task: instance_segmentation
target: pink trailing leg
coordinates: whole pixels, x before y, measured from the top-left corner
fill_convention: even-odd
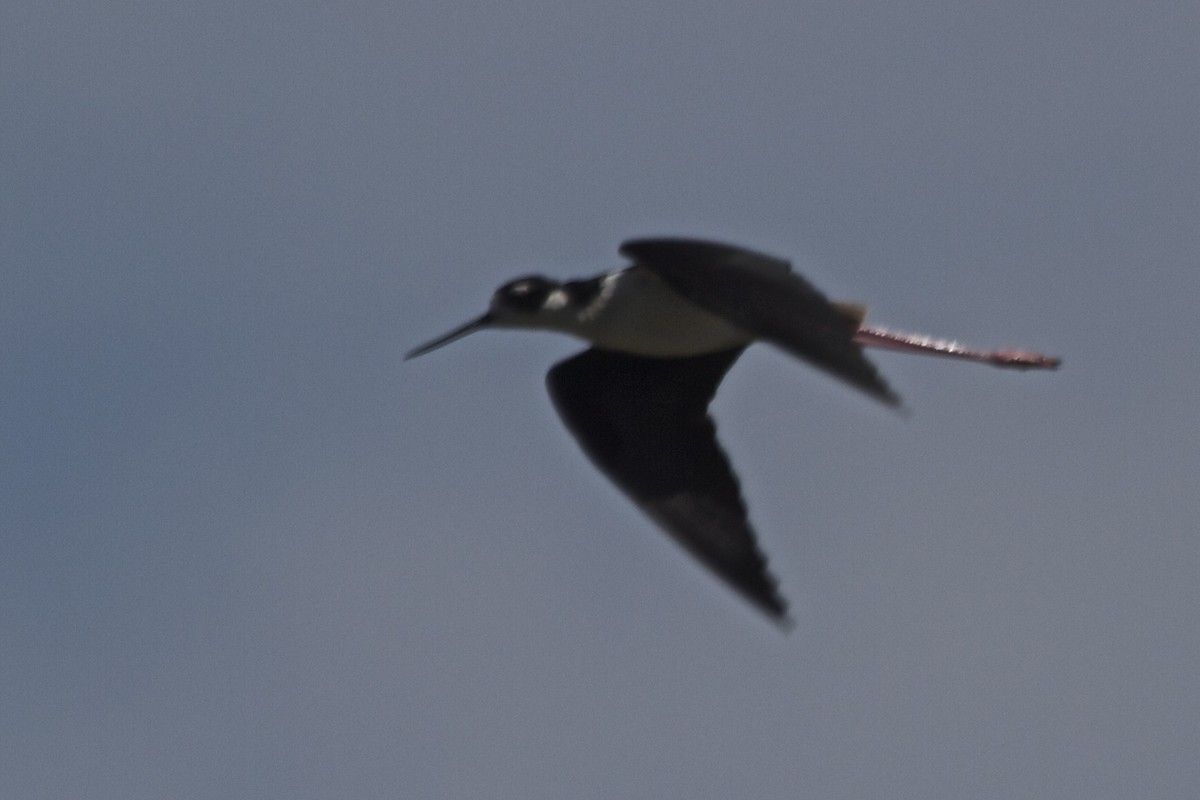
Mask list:
[[[953,340],[935,338],[919,334],[913,334],[860,324],[853,340],[863,345],[886,349],[970,360],[988,363],[996,367],[1018,369],[1057,369],[1062,359],[1021,350],[999,350],[983,351],[970,349],[962,346]]]

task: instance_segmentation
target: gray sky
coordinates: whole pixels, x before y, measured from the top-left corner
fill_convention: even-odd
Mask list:
[[[1079,798],[1193,798],[1200,781],[1200,580],[1197,307],[1200,303],[1200,7],[1186,2],[418,3],[218,3],[15,3],[0,11],[0,359],[0,527],[0,796],[19,798]],[[1059,374],[1019,374],[885,353],[874,358],[912,411],[898,417],[766,347],[753,348],[731,372],[713,408],[797,625],[784,636],[680,553],[589,466],[555,418],[541,382],[547,368],[580,348],[567,338],[519,333],[482,334],[409,364],[402,352],[481,311],[494,286],[520,273],[583,276],[616,266],[620,240],[657,233],[725,239],[785,256],[829,295],[869,303],[873,321],[991,346],[1026,346],[1066,357]]]

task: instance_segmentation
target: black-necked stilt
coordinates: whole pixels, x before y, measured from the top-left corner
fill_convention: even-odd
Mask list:
[[[707,408],[723,376],[751,341],[769,341],[887,404],[898,405],[899,399],[863,354],[863,345],[968,359],[1019,369],[1058,367],[1059,359],[1021,351],[975,351],[950,341],[865,326],[862,306],[830,302],[782,260],[734,246],[688,239],[641,239],[624,243],[619,250],[632,264],[588,279],[560,283],[541,276],[522,277],[499,287],[484,315],[406,354],[408,360],[484,328],[538,329],[567,333],[589,341],[593,347],[552,367],[547,376],[548,391],[561,417],[590,459],[656,523],[720,577],[769,616],[786,623],[786,605],[756,543],[736,477],[717,440]]]

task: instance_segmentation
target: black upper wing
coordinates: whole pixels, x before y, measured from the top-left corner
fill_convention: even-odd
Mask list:
[[[899,399],[864,355],[860,345],[852,341],[857,325],[803,278],[793,273],[787,261],[734,246],[689,239],[640,239],[624,243],[619,251],[635,263],[653,271],[673,289],[696,304],[756,336],[777,345],[890,405],[898,405]]]
[[[594,464],[676,540],[763,611],[777,619],[784,619],[786,606],[756,544],[736,477],[716,439],[715,427],[706,410],[722,377],[742,352],[741,348],[720,353],[680,359],[657,359],[593,349],[553,366],[547,377],[548,390],[562,419]]]

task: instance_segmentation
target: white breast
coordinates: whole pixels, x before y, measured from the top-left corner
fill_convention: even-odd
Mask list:
[[[640,355],[662,357],[681,357],[722,351],[748,344],[754,337],[676,294],[652,272],[637,266],[606,277],[598,300],[576,316],[566,332],[585,338],[600,348]]]

